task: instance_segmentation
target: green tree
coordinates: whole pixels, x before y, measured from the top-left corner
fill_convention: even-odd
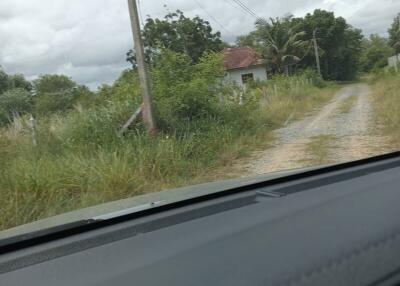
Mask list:
[[[76,101],[76,103],[77,103],[85,108],[89,108],[93,106],[98,105],[102,101],[101,97],[97,94],[91,91],[87,86],[83,85],[78,85],[73,91],[74,94],[73,97]]]
[[[253,31],[246,35],[238,36],[236,40],[236,45],[240,47],[251,47],[255,49],[260,52],[262,51],[262,44],[260,41],[257,31]]]
[[[21,88],[31,92],[32,88],[32,84],[28,81],[25,78],[22,74],[18,74],[10,75],[5,72],[0,65],[0,94],[10,89],[16,89]]]
[[[388,45],[388,40],[376,34],[372,34],[368,39],[363,39],[363,48],[360,60],[360,67],[361,71],[365,72],[369,72],[375,69],[384,68],[387,64],[387,58],[391,56],[394,52],[392,48]]]
[[[217,96],[221,88],[221,80],[224,75],[222,55],[213,53],[205,54],[197,64],[193,65],[190,58],[185,54],[177,53],[167,50],[163,50],[160,56],[155,62],[156,64],[153,70],[154,88],[154,95],[156,110],[158,114],[161,128],[176,128],[187,120],[193,120],[206,117],[218,116],[215,108],[218,100]]]
[[[316,31],[316,36],[318,45],[321,50],[320,56],[322,73],[324,79],[331,80],[347,80],[354,79],[357,75],[359,63],[359,59],[362,47],[362,35],[361,30],[354,28],[346,22],[345,18],[339,17],[335,17],[335,13],[317,9],[312,14],[308,14],[303,18],[297,18],[293,19],[293,23],[295,23],[300,31],[305,31],[304,40],[309,42],[313,37],[313,32]],[[315,67],[315,55],[311,53],[301,62],[300,66],[304,68],[311,67]]]
[[[26,90],[22,88],[18,88],[14,89],[10,89],[6,91],[0,95],[0,125],[4,125],[12,121],[14,117],[19,116],[32,111],[32,97],[30,93]]]
[[[394,50],[396,54],[400,53],[400,12],[394,19],[391,26],[388,31],[389,35],[389,44]]]
[[[257,38],[254,42],[261,47],[264,58],[268,61],[274,72],[281,73],[285,72],[285,73],[289,74],[290,68],[299,62],[306,52],[307,41],[303,41],[304,32],[298,29],[298,27],[291,24],[291,17],[272,19],[268,21],[264,19],[260,19],[256,21],[256,32],[255,34]]]
[[[11,88],[21,88],[31,92],[32,89],[32,84],[28,81],[25,79],[24,75],[20,74],[17,74],[9,76],[9,79]]]
[[[6,91],[6,90],[10,88],[10,82],[9,75],[0,67],[0,94],[1,94]]]
[[[222,41],[220,32],[213,32],[210,23],[197,16],[193,18],[189,18],[184,15],[182,11],[178,10],[174,13],[170,13],[163,19],[159,19],[147,18],[143,31],[143,37],[147,60],[151,62],[161,49],[168,49],[177,53],[183,53],[188,56],[192,63],[197,63],[205,52],[215,51],[219,51],[223,49],[224,45]],[[130,62],[135,66],[135,58],[134,51],[130,50],[127,55]]]
[[[38,79],[33,82],[33,88],[35,95],[35,110],[38,114],[42,115],[46,115],[55,112],[60,112],[65,111],[71,108],[78,97],[76,91],[77,87],[76,83],[66,76],[62,75],[43,75]]]

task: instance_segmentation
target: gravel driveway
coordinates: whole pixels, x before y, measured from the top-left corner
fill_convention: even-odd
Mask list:
[[[271,172],[304,167],[321,164],[336,163],[360,159],[386,152],[385,139],[377,135],[371,120],[372,109],[370,102],[370,91],[367,84],[352,84],[344,87],[336,94],[332,100],[321,109],[301,120],[289,124],[285,127],[275,131],[277,139],[274,147],[253,155],[255,159],[246,165],[246,175],[252,175],[263,174]]]

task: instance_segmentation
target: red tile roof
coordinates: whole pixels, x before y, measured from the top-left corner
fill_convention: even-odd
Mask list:
[[[224,56],[224,68],[227,70],[237,69],[244,68],[256,65],[260,65],[264,63],[257,55],[254,49],[246,47],[240,48],[225,48],[222,52]]]

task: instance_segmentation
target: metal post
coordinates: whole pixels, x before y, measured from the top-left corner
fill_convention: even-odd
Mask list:
[[[131,26],[133,35],[135,52],[136,52],[136,58],[138,69],[139,76],[143,99],[143,113],[142,111],[143,120],[146,126],[149,133],[153,135],[156,131],[156,125],[153,116],[152,103],[152,99],[150,87],[150,81],[146,67],[145,62],[145,58],[143,45],[141,35],[136,0],[128,0],[129,11],[130,13]]]

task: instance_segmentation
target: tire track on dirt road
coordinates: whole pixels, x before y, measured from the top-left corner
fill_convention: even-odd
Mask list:
[[[317,138],[329,138],[329,142],[320,143],[326,145],[318,147],[327,149],[323,159],[324,164],[336,163],[355,160],[379,154],[385,152],[385,138],[378,135],[372,122],[372,110],[370,98],[370,90],[367,84],[360,83],[345,86],[335,95],[331,101],[319,110],[303,119],[290,124],[283,128],[274,131],[277,140],[274,146],[266,150],[255,153],[252,161],[245,165],[246,175],[264,174],[277,171],[306,167],[316,165],[315,152],[308,147]],[[348,105],[345,112],[343,112],[345,105]]]

